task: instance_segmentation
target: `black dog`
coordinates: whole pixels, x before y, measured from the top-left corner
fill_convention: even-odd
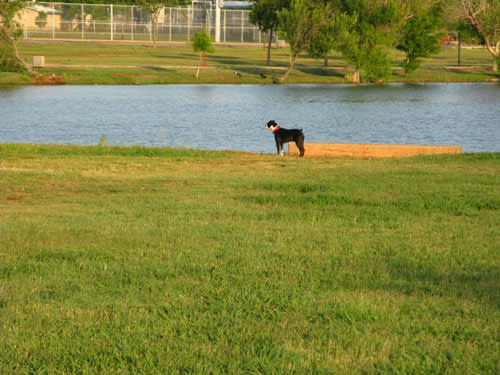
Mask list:
[[[273,119],[267,123],[266,128],[270,130],[274,133],[277,150],[277,154],[283,156],[283,148],[284,144],[289,142],[294,141],[296,145],[300,152],[300,157],[303,157],[305,152],[304,143],[304,135],[301,129],[287,129],[281,128]]]

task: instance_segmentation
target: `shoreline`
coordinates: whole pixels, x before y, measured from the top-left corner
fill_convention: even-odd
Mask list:
[[[194,78],[193,73],[198,66],[175,66],[165,65],[161,66],[79,65],[48,64],[45,69],[35,69],[35,75],[20,73],[0,72],[0,87],[7,86],[73,85],[154,85],[197,84],[247,84],[258,85],[329,84],[368,85],[399,83],[416,84],[423,83],[500,83],[500,77],[486,67],[474,66],[467,67],[459,66],[437,67],[426,67],[408,76],[403,73],[401,68],[394,67],[392,76],[381,82],[362,82],[358,84],[349,81],[345,76],[353,70],[345,67],[330,67],[326,68],[302,67],[293,71],[286,82],[279,84],[279,77],[286,68],[280,67],[251,66],[245,67],[225,66],[207,66],[202,68],[199,80]]]

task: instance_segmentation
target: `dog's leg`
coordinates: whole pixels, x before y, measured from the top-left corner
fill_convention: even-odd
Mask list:
[[[298,138],[295,143],[296,143],[297,148],[299,149],[300,153],[299,157],[303,157],[305,152],[304,143],[304,137],[302,136]]]
[[[277,141],[279,140],[276,140],[277,154],[278,155],[282,154],[281,153],[281,151],[282,145]]]

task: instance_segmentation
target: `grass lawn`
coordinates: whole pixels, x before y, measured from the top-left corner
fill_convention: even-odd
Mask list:
[[[94,147],[15,145],[0,145],[0,374],[500,374],[500,154],[475,154],[372,160],[343,158],[318,160],[241,153],[131,147]]]
[[[39,69],[40,74],[62,76],[62,81],[69,84],[132,84],[195,83],[248,83],[271,84],[281,76],[288,63],[289,48],[272,49],[272,71],[266,68],[266,49],[262,46],[216,46],[216,51],[207,56],[207,66],[214,69],[203,69],[199,80],[195,80],[195,70],[191,68],[197,65],[199,57],[194,53],[190,45],[171,45],[155,48],[143,45],[129,45],[94,43],[75,43],[22,41],[19,45],[20,54],[30,63],[33,55],[42,55],[46,57],[46,64],[61,66]],[[392,61],[395,74],[387,81],[444,81],[487,81],[499,78],[491,69],[493,61],[486,49],[462,49],[462,69],[447,69],[456,66],[457,50],[453,48],[443,48],[440,54],[424,60],[422,68],[407,76],[398,67],[403,59],[403,53],[396,51],[392,53]],[[330,69],[323,69],[324,59],[316,59],[306,56],[300,58],[287,83],[345,83],[344,75],[352,70],[338,53],[328,57]],[[15,76],[11,73],[0,73],[0,84],[25,83],[31,80]],[[234,72],[240,73],[241,77],[236,76]]]

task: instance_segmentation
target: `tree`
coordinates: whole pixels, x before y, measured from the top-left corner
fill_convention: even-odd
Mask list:
[[[399,41],[396,48],[406,53],[406,59],[403,61],[402,66],[407,74],[417,69],[421,64],[421,58],[426,57],[432,54],[440,51],[439,41],[442,35],[440,31],[442,24],[443,5],[441,0],[414,0],[403,2],[407,9],[403,9],[403,23],[400,32]]]
[[[250,21],[254,24],[258,26],[260,30],[269,34],[269,38],[267,52],[267,65],[270,65],[271,57],[271,48],[273,37],[277,31],[279,23],[278,12],[290,5],[290,0],[254,0],[250,16]]]
[[[0,0],[0,70],[5,71],[28,71],[29,73],[33,73],[32,69],[27,65],[25,61],[21,59],[18,53],[16,42],[23,37],[23,30],[21,24],[16,19],[16,17],[25,6],[25,2],[21,0]]]
[[[150,15],[152,31],[153,47],[156,48],[157,35],[157,31],[158,21],[161,13],[165,7],[170,6],[174,6],[178,5],[178,0],[138,0],[137,4],[139,7]]]
[[[361,70],[363,69],[369,81],[376,82],[384,79],[392,73],[388,48],[394,46],[396,38],[396,32],[400,26],[400,9],[396,0],[339,0],[334,2],[336,10],[346,15],[344,26],[339,33],[337,47],[347,61],[355,66],[355,70],[350,80],[358,84],[361,80]]]
[[[279,25],[278,34],[282,37],[289,43],[290,47],[289,66],[284,75],[279,79],[282,84],[289,75],[295,64],[297,59],[303,51],[307,49],[309,45],[317,33],[326,25],[329,20],[328,15],[324,6],[307,0],[292,0],[291,4],[289,8],[284,8],[278,12]]]
[[[38,14],[35,20],[35,24],[41,29],[45,28],[45,27],[47,24],[47,20],[48,16],[46,12],[40,11],[42,12],[38,12]]]
[[[210,52],[214,52],[210,35],[204,28],[202,31],[198,32],[193,36],[192,42],[193,52],[199,52],[199,63],[196,74],[196,78],[198,79],[201,67],[203,64],[203,58],[205,54]]]
[[[456,0],[455,6],[459,19],[471,25],[477,33],[484,41],[485,46],[494,59],[495,60],[494,69],[498,71],[500,63],[500,0]]]

